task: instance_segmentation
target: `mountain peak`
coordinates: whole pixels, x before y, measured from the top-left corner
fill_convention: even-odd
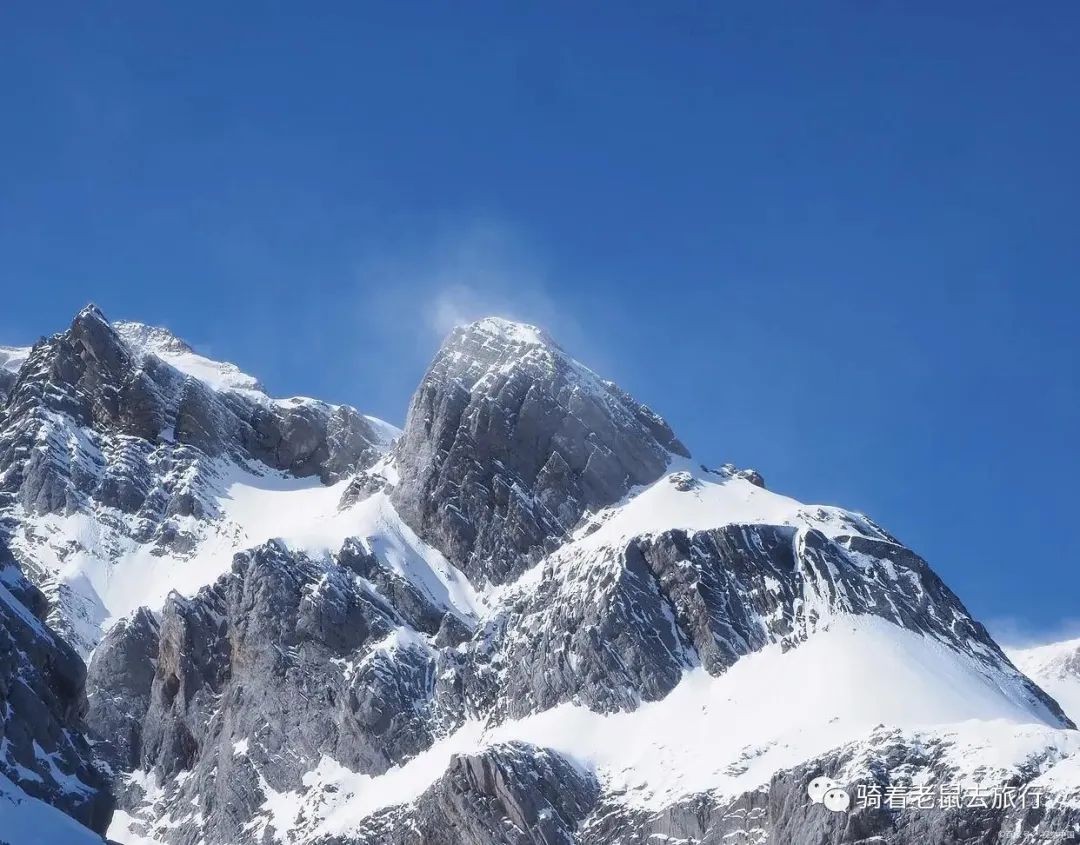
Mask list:
[[[191,353],[195,350],[185,341],[166,328],[133,321],[116,321],[113,325],[117,332],[131,345],[155,352],[159,351],[168,354]]]
[[[397,453],[403,479],[394,496],[403,518],[476,582],[503,583],[561,543],[586,510],[613,504],[634,487],[657,480],[675,456],[689,456],[664,419],[565,353],[546,333],[534,326],[488,317],[452,333],[435,358],[414,396]]]
[[[0,385],[15,385],[0,417],[0,706],[8,715],[0,756],[0,803],[22,819],[38,797],[104,830],[95,802],[110,795],[93,758],[111,766],[118,810],[109,841],[246,845],[267,841],[462,845],[495,845],[519,829],[527,841],[592,843],[670,838],[697,843],[746,838],[799,843],[839,837],[855,823],[862,837],[905,845],[954,840],[959,828],[996,845],[1057,841],[1080,821],[1080,735],[1063,711],[1077,714],[1080,643],[1066,643],[1012,663],[924,560],[858,513],[801,503],[765,489],[760,474],[730,465],[698,470],[664,419],[572,357],[536,326],[490,317],[455,329],[435,357],[412,401],[402,436],[349,407],[246,390],[230,365],[204,358],[166,328],[116,321],[88,305],[69,328],[36,344],[14,382],[0,347]],[[806,782],[825,774],[846,789],[951,783],[980,790],[1047,788],[1038,814],[1004,806],[830,815],[806,799]],[[93,655],[82,701],[81,664],[60,638]],[[43,589],[34,590],[5,550],[8,546]],[[37,825],[12,842],[43,842]],[[648,755],[625,739],[650,736]],[[21,681],[8,694],[3,672]]]
[[[529,346],[543,346],[561,349],[546,331],[534,325],[495,316],[489,316],[458,328],[451,337],[459,335],[484,337]]]
[[[100,308],[94,302],[89,302],[76,315],[73,321],[73,325],[89,321],[105,323],[109,322]]]
[[[117,321],[114,325],[115,330],[131,348],[141,355],[151,354],[167,363],[185,375],[193,377],[218,390],[251,391],[263,394],[264,388],[256,378],[244,372],[233,363],[211,359],[196,352],[194,348],[167,328],[128,321]]]

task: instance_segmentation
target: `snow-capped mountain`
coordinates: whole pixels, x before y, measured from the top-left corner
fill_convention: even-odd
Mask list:
[[[536,327],[490,318],[453,331],[420,382],[401,431],[349,408],[305,399],[275,400],[238,368],[207,359],[163,329],[109,321],[90,306],[63,332],[27,351],[12,351],[0,432],[0,514],[11,551],[49,598],[48,621],[90,660],[86,706],[66,730],[97,743],[82,765],[109,768],[116,807],[107,835],[122,844],[549,843],[1065,843],[1080,837],[1080,735],[1048,690],[1023,674],[922,559],[863,514],[804,504],[768,490],[756,471],[702,467],[659,415],[579,363]],[[1041,806],[856,807],[836,814],[807,798],[806,782],[822,774],[856,791],[951,787],[1045,791]],[[1021,661],[1041,685],[1048,675]]]
[[[1055,698],[1074,722],[1080,722],[1080,638],[1057,643],[1009,651],[1009,655],[1015,665]]]
[[[393,429],[350,408],[301,398],[275,401],[233,365],[209,361],[163,330],[130,323],[111,324],[92,305],[78,314],[69,329],[7,359],[21,362],[0,420],[0,514],[13,552],[50,599],[50,622],[81,654],[88,654],[110,622],[144,604],[159,606],[172,588],[191,592],[224,572],[233,551],[266,540],[279,529],[263,520],[263,499],[283,490],[307,489],[317,496],[330,484],[374,463],[386,449]]]

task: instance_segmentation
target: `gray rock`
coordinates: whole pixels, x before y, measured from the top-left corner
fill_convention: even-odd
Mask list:
[[[379,492],[389,490],[392,486],[386,478],[380,474],[362,470],[354,475],[350,480],[339,502],[339,509],[345,510]]]
[[[757,470],[751,469],[744,469],[736,472],[736,477],[741,478],[760,488],[765,489],[766,485],[763,476]]]
[[[594,778],[554,752],[520,743],[493,746],[481,754],[454,756],[445,774],[413,805],[391,808],[368,819],[361,829],[346,839],[328,840],[325,845],[496,845],[570,845],[578,841],[575,830],[596,803],[600,789]]]
[[[794,769],[775,774],[769,786],[768,820],[769,842],[814,845],[821,843],[885,843],[889,845],[915,845],[919,843],[948,843],[958,845],[1037,845],[1065,845],[1076,840],[1080,808],[1061,805],[1038,812],[995,808],[991,799],[986,807],[947,807],[935,800],[926,807],[890,808],[885,800],[880,807],[861,807],[858,797],[860,788],[875,788],[885,795],[891,786],[909,789],[917,778],[919,784],[935,791],[940,784],[955,784],[954,771],[948,757],[951,745],[943,739],[913,742],[899,732],[879,728],[866,742],[849,745]],[[848,813],[834,813],[807,800],[806,784],[819,773],[838,779],[853,798],[853,807]],[[1019,790],[1037,774],[1041,760],[1032,759],[1028,765],[1016,773],[987,772],[982,785],[990,791],[1011,787]]]
[[[273,541],[235,556],[231,571],[189,599],[173,593],[157,618],[145,609],[114,627],[98,646],[89,673],[89,721],[117,771],[113,786],[139,831],[171,845],[265,845],[286,835],[274,810],[287,794],[318,801],[306,776],[326,758],[363,774],[378,775],[417,756],[470,719],[495,724],[571,702],[600,712],[626,711],[666,696],[692,666],[716,675],[769,644],[792,650],[843,614],[874,615],[963,653],[1064,727],[1070,724],[1053,701],[1016,671],[990,637],[920,557],[860,515],[832,515],[839,536],[792,525],[731,525],[707,531],[661,530],[610,547],[564,546],[573,529],[602,522],[597,511],[662,476],[685,450],[659,417],[573,360],[537,329],[489,319],[452,334],[415,395],[392,469],[375,470],[379,438],[358,412],[308,400],[281,402],[210,388],[143,350],[141,329],[115,329],[94,309],[86,309],[67,332],[39,343],[19,372],[0,420],[0,525],[34,511],[85,513],[140,543],[186,548],[195,540],[183,525],[214,520],[214,458],[251,462],[328,482],[349,477],[341,507],[389,489],[401,516],[479,585],[508,582],[535,563],[540,569],[502,591],[497,609],[478,625],[443,606],[368,538],[351,538],[335,555],[315,559]],[[644,810],[553,751],[510,742],[458,757],[417,800],[379,810],[337,845],[637,844],[740,845],[845,843],[1047,845],[1076,842],[1077,811],[1065,805],[1030,810],[829,813],[806,799],[805,783],[823,772],[850,786],[941,781],[951,776],[948,742],[882,730],[783,773],[744,795],[690,795],[664,808]],[[16,705],[0,736],[27,762],[28,735],[52,738],[64,763],[91,780],[96,770],[81,730],[80,663],[56,638],[38,630],[48,602],[25,579],[9,576],[3,583],[30,617],[0,613],[0,677],[0,693]],[[45,798],[100,825],[101,787],[87,805],[43,786]],[[765,486],[759,473],[728,465],[715,472],[720,479]],[[667,479],[679,495],[698,496],[703,482],[687,471]],[[1049,760],[1032,759],[1000,781],[1028,783]],[[134,766],[153,774],[161,789],[144,792],[145,779],[124,776]],[[92,614],[59,591],[49,596],[69,613]],[[169,335],[154,335],[154,343],[184,352]],[[314,819],[290,819],[307,836]]]
[[[280,792],[302,789],[302,777],[326,755],[358,772],[378,774],[429,747],[435,735],[459,724],[461,708],[452,701],[454,691],[439,686],[437,652],[405,622],[407,614],[436,633],[441,619],[400,584],[385,578],[360,544],[351,543],[338,562],[311,560],[272,542],[235,557],[231,572],[190,600],[173,594],[162,613],[156,665],[141,729],[141,767],[154,772],[166,785],[165,806],[197,807],[200,813],[175,823],[165,835],[169,842],[181,843],[204,836],[211,842],[238,843],[257,839],[247,823],[259,816],[268,789]],[[113,629],[98,648],[119,651],[130,634]],[[135,809],[147,797],[132,789],[121,796],[125,807]],[[108,673],[100,673],[102,684],[116,683]],[[381,594],[374,582],[394,588]],[[107,688],[100,688],[95,696],[108,696]]]
[[[617,842],[627,845],[649,845],[672,842],[682,845],[767,845],[771,823],[769,812],[769,789],[765,787],[731,799],[707,794],[694,795],[659,811],[646,811],[628,806],[619,793],[603,795],[592,813],[585,821],[577,841],[582,845],[606,845]]]
[[[433,636],[441,630],[446,616],[455,619],[468,634],[468,625],[439,607],[413,583],[395,572],[379,559],[357,538],[349,538],[343,545],[336,558],[339,565],[353,572],[372,585],[388,601],[397,616],[415,630]],[[455,623],[446,623],[451,627]]]
[[[87,673],[88,705],[86,723],[97,738],[110,744],[116,768],[128,771],[136,767],[141,757],[142,722],[149,708],[151,691],[159,648],[159,625],[153,614],[141,607],[132,615],[116,623],[94,653]]]
[[[672,455],[689,455],[662,418],[566,355],[551,339],[537,329],[490,318],[454,331],[437,355],[414,396],[396,452],[402,478],[392,497],[403,518],[477,583],[504,583],[557,546],[586,510],[613,504],[634,486],[654,481],[666,470]]]
[[[845,746],[792,769],[777,772],[766,785],[734,797],[702,792],[659,810],[647,810],[626,802],[623,793],[601,791],[587,775],[557,767],[558,755],[528,746],[496,746],[479,756],[455,758],[445,775],[415,803],[390,808],[368,819],[355,834],[319,845],[359,845],[421,843],[428,845],[494,845],[555,842],[582,845],[654,845],[659,842],[686,845],[958,845],[1076,845],[1080,806],[1051,800],[1038,807],[997,808],[989,798],[987,808],[933,806],[890,809],[884,799],[878,807],[859,803],[860,788],[875,789],[884,796],[892,786],[908,790],[915,780],[931,789],[955,782],[946,740],[915,741],[901,733],[880,728],[864,741]],[[854,799],[850,811],[837,813],[809,800],[806,785],[819,774],[836,778]],[[1022,789],[1036,774],[1041,761],[1035,758],[1022,771],[989,773],[982,783],[987,790]],[[546,816],[561,821],[554,831],[539,828],[531,821],[544,815],[544,806],[551,807]]]
[[[730,477],[743,479],[760,488],[765,489],[766,485],[763,477],[756,469],[739,469],[733,464],[727,463],[722,465],[719,469],[714,471],[718,474]],[[708,471],[706,467],[701,467]]]
[[[36,344],[14,384],[3,417],[4,430],[0,445],[0,476],[4,489],[17,491],[26,507],[47,512],[78,509],[80,497],[101,491],[107,504],[132,512],[139,508],[148,487],[147,444],[159,444],[163,438],[210,456],[229,455],[244,460],[253,459],[300,476],[317,475],[328,484],[369,465],[381,454],[380,438],[366,419],[354,409],[310,400],[273,401],[242,391],[216,390],[182,373],[153,354],[131,347],[95,306],[88,306],[75,319],[68,330]],[[106,444],[118,453],[101,459],[91,447],[72,473],[58,454],[34,460],[27,447],[51,421],[50,414],[58,414],[101,438],[126,436],[129,440]],[[98,472],[95,463],[105,463],[108,473]]]
[[[926,633],[983,663],[989,675],[1013,680],[1034,707],[1043,707],[1064,726],[1072,726],[1055,701],[1015,669],[983,628],[917,554],[883,537],[843,536],[831,541],[818,530],[766,525],[729,525],[719,529],[690,533],[679,530],[631,540],[624,548],[549,558],[540,577],[512,596],[466,646],[462,669],[470,708],[493,719],[518,718],[571,700],[602,712],[634,709],[639,703],[663,698],[679,681],[685,668],[701,663],[711,674],[721,674],[741,657],[773,643],[794,648],[825,623],[812,608],[825,606],[837,613],[878,616],[909,630]]]

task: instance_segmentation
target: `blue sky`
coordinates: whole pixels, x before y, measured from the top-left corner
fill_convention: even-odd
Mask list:
[[[62,327],[82,304],[94,299],[109,315],[167,325],[211,355],[237,362],[276,391],[347,401],[397,423],[442,331],[455,320],[492,312],[544,324],[573,352],[667,416],[699,459],[758,467],[775,490],[867,511],[926,557],[976,614],[1008,639],[1072,632],[1080,620],[1080,558],[1074,537],[1080,511],[1080,347],[1075,323],[1080,297],[1080,6],[1070,3],[849,4],[593,4],[201,3],[7,4],[0,14],[0,257],[0,342],[25,343]]]

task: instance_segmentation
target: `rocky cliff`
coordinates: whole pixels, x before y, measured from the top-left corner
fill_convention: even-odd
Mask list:
[[[57,824],[56,819],[40,810],[39,801],[54,806],[95,832],[104,833],[112,815],[112,800],[107,775],[84,732],[86,669],[79,657],[45,622],[47,608],[44,595],[27,581],[4,544],[0,541],[0,714],[0,820],[18,827],[30,816],[44,816],[43,824]]]

